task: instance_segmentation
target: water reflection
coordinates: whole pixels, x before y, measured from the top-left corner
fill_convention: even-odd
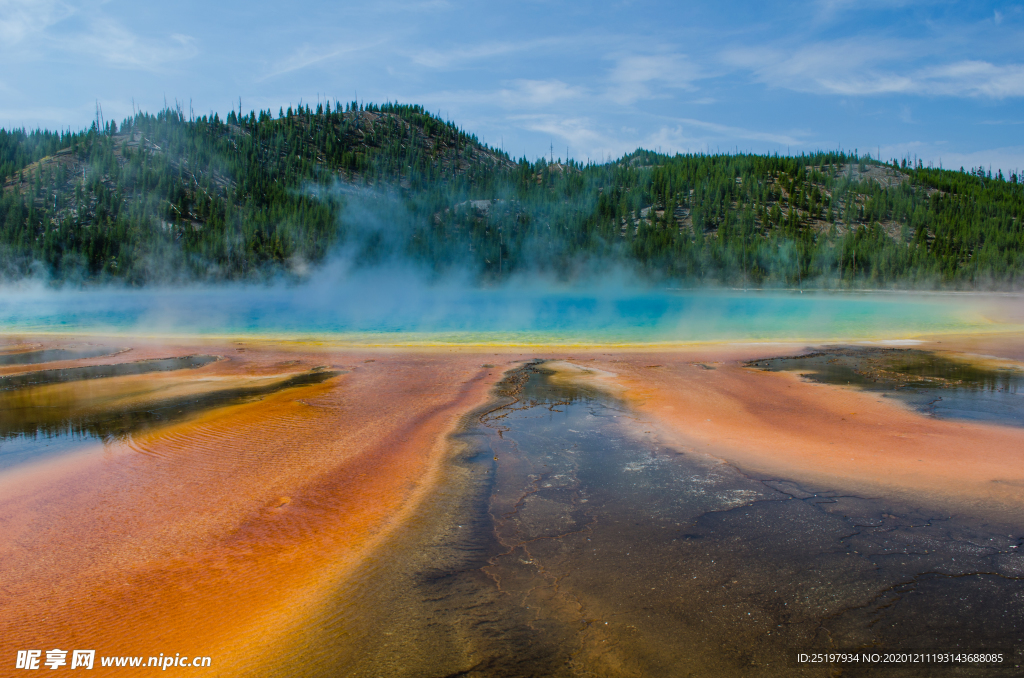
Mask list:
[[[246,402],[286,389],[321,383],[342,373],[335,370],[315,369],[308,372],[227,388],[214,386],[205,392],[191,390],[175,395],[169,393],[175,385],[162,382],[150,383],[119,379],[111,379],[98,388],[75,381],[44,377],[34,382],[28,379],[33,373],[25,375],[25,387],[0,392],[0,469],[70,451],[83,445],[120,438],[147,428],[176,421],[209,409]],[[165,371],[175,364],[181,369],[194,367],[211,362],[212,356],[191,356],[155,361],[144,361],[140,372],[140,362],[109,366],[102,376],[113,377],[110,373],[135,375],[151,371]],[[47,371],[51,373],[95,369],[90,367]],[[83,372],[71,372],[81,379]]]
[[[122,351],[108,347],[89,347],[74,349],[50,349],[5,353],[0,353],[0,366],[17,365],[30,365],[51,362],[84,359],[112,355]]]
[[[773,371],[794,371],[811,380],[829,384],[849,386],[880,392],[889,397],[896,397],[924,413],[941,417],[990,422],[1024,427],[1024,371],[1012,366],[993,366],[945,356],[934,352],[912,349],[835,347],[805,355],[751,361],[748,366]]]
[[[134,375],[198,368],[217,361],[219,357],[210,355],[191,355],[191,356],[150,359],[123,363],[43,370],[38,370],[26,373],[0,377],[0,391],[23,388],[29,386],[45,384],[60,383]]]

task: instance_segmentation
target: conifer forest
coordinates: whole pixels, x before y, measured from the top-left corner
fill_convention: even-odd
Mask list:
[[[1020,287],[1024,281],[1024,178],[976,168],[936,169],[907,159],[885,162],[853,152],[825,151],[791,157],[743,154],[664,155],[644,149],[602,164],[551,157],[519,160],[415,105],[350,103],[194,117],[172,108],[74,132],[0,130],[0,280],[41,277],[55,284],[119,281],[132,286],[189,281],[251,281],[305,277],[336,255],[357,267],[401,263],[438,277],[456,272],[488,285],[522,274],[542,273],[565,281],[618,266],[654,284],[750,287],[991,289]]]

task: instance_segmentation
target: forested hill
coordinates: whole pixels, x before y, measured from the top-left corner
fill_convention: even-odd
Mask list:
[[[747,155],[662,155],[641,149],[612,163],[586,166],[572,161],[515,160],[417,106],[352,104],[255,113],[187,119],[178,109],[101,125],[80,133],[0,131],[0,280],[42,274],[57,282],[121,280],[133,285],[186,281],[256,280],[279,276],[304,277],[334,253],[344,253],[357,266],[397,261],[440,274],[455,268],[487,283],[523,272],[541,271],[564,278],[617,263],[656,283],[764,286],[884,287],[1020,287],[1024,282],[1024,178],[971,170],[952,171],[879,162],[834,151],[791,157]]]

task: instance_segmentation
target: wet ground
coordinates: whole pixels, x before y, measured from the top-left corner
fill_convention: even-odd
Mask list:
[[[24,463],[67,453],[91,444],[118,439],[154,426],[171,423],[213,408],[242,403],[285,389],[320,383],[340,374],[337,370],[316,369],[308,372],[247,385],[217,388],[197,393],[171,394],[174,383],[130,381],[122,378],[149,374],[193,370],[218,361],[218,356],[192,355],[101,365],[38,370],[0,377],[0,470]],[[63,360],[72,352],[59,349],[33,352]],[[91,380],[103,380],[102,388],[94,387]]]
[[[599,388],[557,377],[552,365],[539,360],[510,366],[482,365],[483,371],[509,369],[491,404],[467,416],[444,475],[423,506],[324,600],[300,614],[307,621],[260,670],[265,675],[296,676],[989,676],[1020,675],[1024,638],[1024,526],[954,515],[936,508],[756,475],[707,455],[668,445],[657,426]],[[0,390],[0,468],[67,451],[70,445],[124,435],[200,412],[327,380],[340,372],[315,368],[258,382],[182,394],[153,379],[202,373],[201,356],[186,356],[171,365],[157,360],[122,363],[117,374],[46,369]],[[973,389],[1003,400],[1019,398],[1020,374],[993,364],[974,366],[918,351],[830,350],[817,355],[750,363],[754,367],[797,370],[857,386],[932,397],[938,391],[947,403],[973,403]],[[1008,666],[933,666],[799,665],[798,651],[1002,651]],[[347,517],[330,503],[373,479],[352,471],[340,489],[324,489],[322,513],[331,524]],[[225,439],[181,438],[183,451],[223,462]],[[312,511],[308,486],[267,510]],[[273,424],[298,439],[309,438],[306,419],[292,418]],[[299,522],[302,541],[314,541],[329,530]],[[409,435],[401,431],[381,449],[390,450]],[[321,550],[326,553],[341,535],[326,535]],[[281,470],[259,466],[270,481]],[[281,560],[286,572],[303,563]],[[331,561],[316,571],[330,578]],[[232,473],[261,462],[255,457]],[[288,469],[303,462],[289,457]]]
[[[26,463],[0,471],[0,649],[11,658],[19,648],[90,647],[100,655],[141,655],[158,651],[214,657],[215,675],[268,676],[280,655],[290,661],[282,675],[300,675],[313,665],[307,658],[289,653],[285,636],[304,627],[333,586],[349,581],[353,568],[385,563],[390,535],[425,519],[417,510],[422,501],[434,497],[441,468],[450,455],[446,437],[464,416],[484,404],[503,371],[481,367],[482,358],[435,352],[336,350],[287,344],[137,341],[129,354],[106,360],[123,362],[210,353],[226,357],[203,367],[32,385],[0,392],[10,398],[24,397],[23,426],[84,418],[98,412],[139,414],[198,399],[211,407],[130,429],[129,435],[36,464]],[[357,604],[382,576],[357,579],[357,591],[334,609]],[[47,436],[17,438],[36,453]],[[18,346],[62,348],[53,339]],[[42,371],[71,365],[63,363],[38,366]],[[0,415],[15,411],[8,400]],[[332,675],[346,674],[335,664]],[[244,401],[224,400],[234,394]]]
[[[51,362],[84,359],[105,356],[119,352],[120,350],[102,346],[93,346],[69,349],[51,349],[9,352],[5,353],[0,352],[0,366],[17,365],[30,365]]]
[[[376,611],[358,652],[297,670],[303,675],[328,675],[342,662],[350,675],[583,676],[773,676],[807,675],[1018,676],[1017,668],[945,666],[807,666],[794,662],[798,650],[995,650],[1005,652],[1008,664],[1021,664],[1024,639],[1024,529],[964,519],[875,497],[851,496],[826,487],[804,487],[781,478],[754,477],[709,457],[663,446],[656,429],[601,392],[553,381],[540,362],[510,372],[500,389],[505,403],[481,414],[464,436],[472,445],[456,469],[470,491],[456,509],[445,509],[459,522],[406,552],[394,552],[389,566],[417,565],[360,601]],[[324,627],[337,626],[337,618],[329,615]],[[331,644],[326,636],[308,646]]]
[[[751,361],[748,366],[771,371],[794,371],[813,381],[874,391],[899,399],[926,415],[944,418],[996,423],[1005,425],[1024,426],[1024,371],[1019,366],[990,360],[971,361],[934,352],[912,349],[834,347],[804,355]]]
[[[193,369],[205,366],[218,360],[218,356],[206,355],[193,355],[189,356],[162,358],[111,364],[38,370],[0,377],[0,391],[5,391],[39,385],[72,382],[179,370],[184,369]]]

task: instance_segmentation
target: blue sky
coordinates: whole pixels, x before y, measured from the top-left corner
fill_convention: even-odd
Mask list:
[[[514,3],[386,0],[375,2],[145,2],[57,0],[0,0],[0,127],[82,128],[91,122],[98,99],[107,118],[120,120],[137,107],[153,112],[175,99],[198,114],[237,108],[240,96],[245,111],[327,99],[420,103],[515,156],[568,155],[584,161],[618,156],[641,146],[663,151],[732,150],[785,153],[844,147],[888,158],[908,156],[946,167],[988,165],[1007,171],[1024,167],[1024,3],[822,0],[814,2],[589,2],[529,1]]]

